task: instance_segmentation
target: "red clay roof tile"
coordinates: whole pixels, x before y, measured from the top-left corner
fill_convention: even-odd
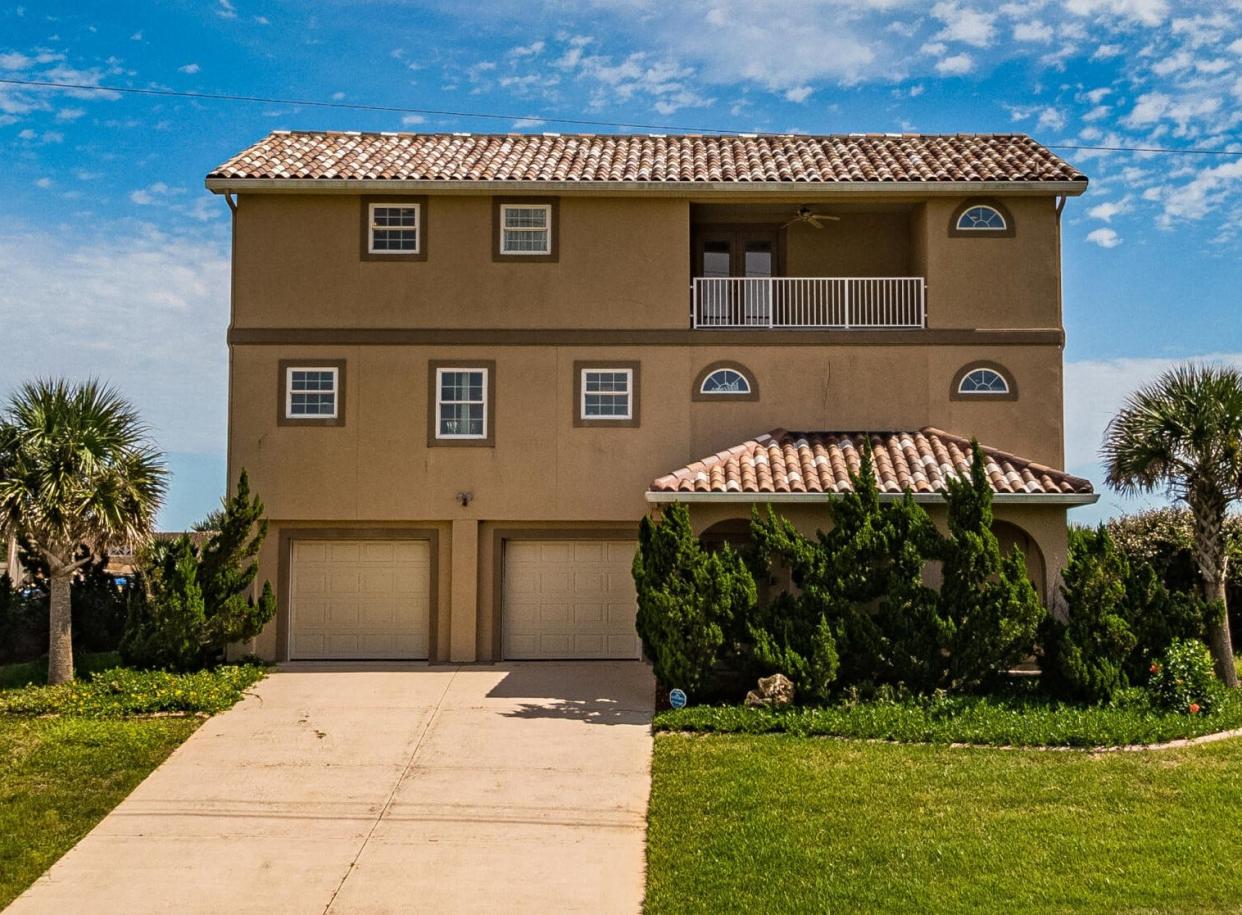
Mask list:
[[[861,448],[870,447],[880,492],[898,494],[908,489],[916,493],[944,493],[947,478],[970,474],[970,441],[929,426],[917,432],[789,432],[777,429],[654,480],[650,485],[651,492],[680,493],[808,493],[843,492],[851,490],[850,476],[861,468]],[[1091,482],[996,449],[981,446],[989,479],[996,494],[1092,494]]]
[[[348,180],[662,182],[991,182],[1087,181],[1083,174],[1026,135],[765,135],[761,136],[649,135],[414,134],[276,131],[211,171],[209,179],[344,179]]]

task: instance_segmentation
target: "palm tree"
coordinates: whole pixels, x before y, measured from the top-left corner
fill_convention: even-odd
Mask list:
[[[1212,615],[1208,635],[1218,675],[1231,688],[1238,685],[1226,610],[1227,552],[1223,526],[1229,506],[1242,496],[1242,373],[1230,368],[1188,364],[1171,369],[1150,385],[1132,394],[1107,428],[1102,449],[1109,484],[1123,494],[1150,492],[1160,485],[1189,506],[1194,524],[1194,551],[1206,599],[1219,609]]]
[[[73,576],[91,557],[121,543],[144,541],[151,532],[154,517],[165,491],[165,469],[134,409],[114,391],[92,380],[78,386],[62,381],[38,381],[24,385],[13,395],[0,419],[0,537],[15,535],[45,560],[49,568],[50,616],[48,683],[64,683],[73,678],[70,590]],[[89,549],[84,558],[74,558],[81,545]]]

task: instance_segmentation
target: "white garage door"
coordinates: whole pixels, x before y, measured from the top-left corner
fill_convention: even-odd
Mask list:
[[[294,540],[292,546],[290,601],[291,620],[289,654],[291,659],[426,659],[429,654],[430,592],[431,571],[429,542],[416,540]]]
[[[637,546],[635,541],[511,541],[505,544],[502,598],[502,655],[509,659],[639,659],[640,645],[635,629],[636,593],[630,569]]]

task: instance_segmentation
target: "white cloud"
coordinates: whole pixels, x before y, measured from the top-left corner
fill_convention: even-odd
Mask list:
[[[218,4],[216,11],[217,16],[226,19],[237,19],[237,14],[236,9],[231,0],[217,0]]]
[[[944,58],[937,62],[935,69],[940,73],[947,76],[962,75],[972,71],[974,64],[970,54],[962,53]]]
[[[1101,15],[1132,21],[1148,26],[1159,26],[1168,14],[1168,3],[1164,0],[1066,0],[1064,8],[1077,15],[1091,17]]]
[[[406,114],[401,119],[402,126],[415,126],[423,123],[427,120],[424,116],[416,114]]]
[[[146,206],[155,204],[159,198],[162,198],[180,193],[179,189],[170,188],[165,182],[155,182],[147,187],[130,192],[129,198],[135,205]]]
[[[1025,42],[1046,43],[1051,41],[1054,35],[1052,27],[1042,22],[1037,20],[1029,22],[1021,22],[1014,25],[1013,32],[1014,41]]]
[[[166,235],[149,228],[117,225],[96,240],[44,233],[10,223],[0,229],[0,326],[23,326],[23,347],[12,347],[0,363],[0,392],[38,376],[101,377],[134,402],[152,427],[160,447],[167,450],[218,453],[223,449],[227,396],[228,244],[212,235],[192,234]],[[43,316],[34,323],[23,318],[31,313]]]
[[[1087,215],[1091,218],[1107,222],[1111,221],[1114,216],[1121,215],[1129,211],[1130,207],[1129,197],[1116,201],[1105,201],[1089,209]]]
[[[52,179],[45,176],[46,177],[41,177],[34,182],[36,186],[42,189],[48,189],[52,187],[54,183]]]
[[[1112,44],[1104,43],[1099,45],[1091,57],[1092,60],[1103,60],[1113,58],[1119,56],[1124,52],[1124,48],[1119,44]]]
[[[1110,228],[1098,228],[1088,233],[1086,237],[1087,241],[1097,245],[1102,248],[1109,249],[1119,246],[1122,242],[1116,231]]]
[[[945,27],[934,36],[937,41],[960,42],[981,48],[991,45],[994,30],[994,15],[974,9],[962,6],[953,0],[943,0],[932,7],[932,15],[943,23]]]
[[[34,59],[24,54],[17,52],[9,52],[7,53],[0,53],[0,70],[16,71],[28,68],[34,63]]]
[[[190,75],[197,74],[201,69],[200,65],[196,63],[190,63],[178,68],[178,72]]]
[[[56,118],[59,121],[71,121],[76,120],[84,116],[86,112],[84,108],[65,108],[57,111]]]
[[[1164,206],[1163,215],[1166,225],[1177,219],[1199,219],[1204,217],[1222,202],[1226,195],[1242,186],[1242,156],[1234,160],[1200,170],[1189,183],[1163,195]]]
[[[798,103],[804,102],[812,93],[812,88],[808,86],[800,86],[787,90],[784,94],[785,99],[791,102]]]
[[[545,41],[539,40],[526,45],[514,47],[507,52],[508,56],[517,58],[528,57],[533,57],[542,54],[546,46]]]

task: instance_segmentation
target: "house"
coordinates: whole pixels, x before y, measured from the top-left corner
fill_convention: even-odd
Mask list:
[[[1065,557],[1067,508],[1095,501],[1089,482],[1063,473],[1060,217],[1066,199],[1086,191],[1085,175],[1022,135],[774,136],[436,135],[277,131],[216,168],[205,182],[231,204],[234,230],[228,461],[231,480],[246,468],[272,522],[260,570],[278,589],[278,617],[249,650],[277,659],[426,658],[443,661],[639,657],[631,568],[638,519],[670,500],[685,500],[706,540],[742,538],[753,505],[772,502],[808,532],[826,523],[826,501],[845,488],[862,449],[871,448],[887,498],[909,487],[942,524],[944,479],[967,468],[971,436],[985,444],[1001,541],[1022,545],[1038,589],[1051,596]]]

